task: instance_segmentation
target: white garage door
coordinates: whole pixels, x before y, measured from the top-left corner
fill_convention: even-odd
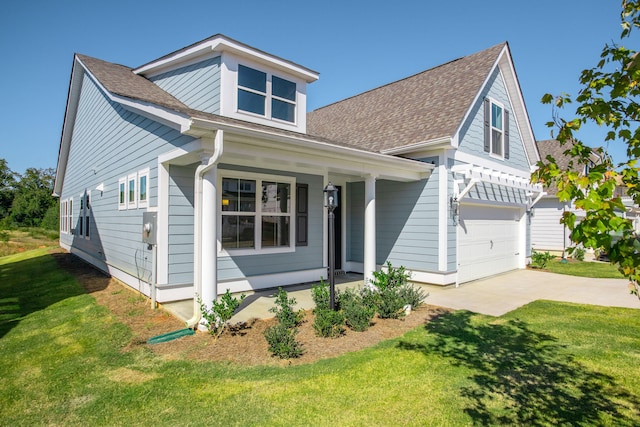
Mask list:
[[[522,209],[461,204],[458,226],[458,282],[462,283],[512,270],[518,268],[521,256],[520,251],[520,219],[523,213]]]

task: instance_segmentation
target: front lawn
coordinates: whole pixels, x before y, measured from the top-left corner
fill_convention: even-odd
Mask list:
[[[397,338],[368,349],[306,365],[283,367],[250,367],[190,360],[188,354],[158,356],[147,346],[129,346],[133,333],[85,292],[72,275],[60,270],[52,256],[41,250],[0,259],[0,399],[0,425],[274,425],[469,425],[473,424],[534,425],[640,425],[640,311],[538,301],[499,318],[460,311],[442,315],[439,319]],[[337,342],[328,338],[327,345]]]
[[[562,258],[555,258],[548,262],[545,268],[547,270],[554,273],[593,278],[625,278],[614,265],[607,262],[589,262],[579,261],[572,259],[568,259],[566,263],[562,263]]]

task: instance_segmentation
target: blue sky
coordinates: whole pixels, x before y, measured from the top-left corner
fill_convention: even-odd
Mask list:
[[[570,0],[504,1],[405,1],[351,0],[310,2],[282,0],[242,1],[190,0],[181,2],[161,0],[55,1],[5,2],[0,17],[0,53],[3,60],[0,82],[0,158],[6,158],[12,170],[22,173],[28,167],[56,167],[58,150],[73,56],[75,52],[134,67],[190,44],[219,33],[320,72],[320,79],[308,87],[308,105],[313,109],[413,74],[505,41],[509,42],[535,136],[539,141],[551,137],[545,123],[551,119],[551,108],[538,102],[544,93],[577,93],[579,72],[595,64],[605,43],[617,40],[620,32],[618,1]],[[602,145],[604,132],[592,128],[580,137],[590,145]],[[612,146],[608,147],[617,162],[625,160],[624,148]]]

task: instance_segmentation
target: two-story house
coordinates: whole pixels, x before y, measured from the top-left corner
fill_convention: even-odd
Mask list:
[[[530,171],[539,157],[508,46],[504,43],[306,114],[306,86],[319,78],[315,71],[218,34],[134,69],[78,54],[74,58],[59,154],[55,192],[61,198],[61,246],[159,302],[202,297],[206,302],[228,289],[235,292],[313,281],[326,276],[328,235],[327,212],[323,207],[323,190],[330,181],[340,189],[336,221],[336,269],[365,273],[365,279],[388,260],[413,272],[413,280],[443,285],[460,283],[526,266],[529,244],[529,208],[542,189],[529,183]]]

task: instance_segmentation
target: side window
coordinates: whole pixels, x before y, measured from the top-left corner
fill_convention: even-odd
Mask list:
[[[124,177],[119,179],[118,186],[118,208],[119,210],[123,210],[127,208],[126,189],[127,179],[128,178]]]
[[[137,208],[137,179],[136,174],[128,175],[127,186],[127,208],[132,209]]]
[[[144,208],[148,206],[148,199],[149,197],[148,192],[149,170],[145,169],[138,173],[138,208]]]
[[[89,191],[88,190],[85,194],[85,202],[84,217],[83,219],[85,223],[85,238],[89,239],[90,237],[90,219],[91,205],[90,198],[91,200],[91,195]]]
[[[491,156],[503,159],[509,159],[509,112],[500,104],[489,98],[485,98],[484,103],[484,151],[491,154]]]
[[[84,194],[80,194],[80,199],[79,216],[77,224],[77,235],[80,236],[84,236],[84,205],[85,207],[84,198]]]

